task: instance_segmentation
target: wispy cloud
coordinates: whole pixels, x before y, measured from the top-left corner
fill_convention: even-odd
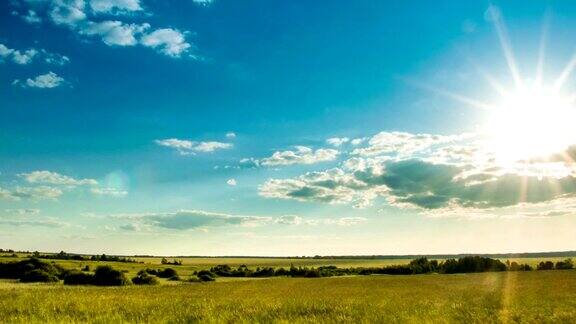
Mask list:
[[[38,184],[62,185],[69,186],[77,186],[88,185],[93,186],[98,185],[98,181],[94,179],[76,179],[72,177],[64,175],[54,172],[44,170],[42,171],[33,171],[29,173],[22,173],[18,175],[29,183]]]
[[[155,143],[158,145],[171,148],[176,150],[182,155],[193,155],[200,152],[203,153],[208,153],[216,151],[216,150],[229,149],[233,147],[233,144],[229,143],[219,142],[215,141],[199,142],[174,138],[170,138],[172,139],[155,140]]]

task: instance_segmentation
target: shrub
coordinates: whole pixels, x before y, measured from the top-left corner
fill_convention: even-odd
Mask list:
[[[52,276],[57,277],[61,276],[65,271],[62,267],[51,264],[40,260],[36,258],[32,258],[16,262],[0,263],[0,278],[13,279],[20,279],[28,272],[35,270],[42,270]]]
[[[197,273],[197,276],[200,281],[213,281],[215,280],[214,276],[216,276],[211,272],[207,270],[202,270]]]
[[[140,274],[132,279],[132,282],[137,285],[155,285],[159,284],[159,283],[158,279],[154,276],[150,275],[145,272],[141,274]]]
[[[20,279],[21,282],[58,282],[58,278],[54,275],[47,272],[41,269],[35,269],[24,273],[24,274]]]
[[[170,278],[176,276],[178,276],[177,271],[171,268],[165,268],[165,269],[158,271],[157,276],[161,278]]]
[[[554,263],[551,261],[547,261],[545,262],[543,261],[539,263],[537,267],[537,270],[553,270],[554,268]]]
[[[173,276],[167,279],[170,281],[180,281],[180,277],[178,275],[174,275],[176,276]]]
[[[122,272],[114,269],[110,266],[99,266],[96,270],[94,276],[94,284],[101,286],[120,286],[125,285],[130,283],[125,276],[126,275]]]
[[[556,263],[555,268],[558,270],[563,270],[572,269],[574,268],[574,264],[572,260],[570,258],[563,261],[560,261]]]
[[[67,285],[89,285],[94,283],[94,275],[91,274],[78,271],[72,271],[74,272],[69,272],[64,278],[64,284]]]
[[[206,282],[215,281],[215,278],[209,275],[205,274],[199,274],[198,277],[199,280],[203,282]]]

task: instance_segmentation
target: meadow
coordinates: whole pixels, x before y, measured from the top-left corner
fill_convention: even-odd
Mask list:
[[[181,283],[173,285],[112,287],[79,286],[73,287],[56,284],[25,284],[8,281],[0,282],[0,314],[3,322],[18,323],[43,322],[94,322],[98,323],[121,322],[304,322],[464,322],[573,323],[576,319],[576,271],[570,270],[484,273],[449,275],[388,276],[384,275],[306,279],[296,278],[279,278],[240,280],[205,283]]]
[[[460,274],[384,275],[309,278],[272,277],[266,278],[217,278],[216,282],[192,283],[185,280],[195,272],[220,264],[235,266],[245,264],[252,268],[261,267],[317,266],[334,265],[341,267],[366,267],[408,263],[410,259],[323,259],[243,258],[181,258],[182,265],[163,265],[160,258],[138,258],[138,263],[62,260],[49,260],[69,269],[79,269],[87,265],[92,268],[106,264],[123,271],[130,277],[145,268],[175,268],[184,281],[160,280],[160,285],[150,286],[129,285],[120,287],[68,286],[59,283],[21,283],[16,280],[0,280],[0,322],[16,323],[53,322],[89,322],[98,323],[121,322],[285,322],[467,322],[478,323],[491,322],[514,323],[572,323],[576,321],[576,270],[528,271],[512,271]],[[534,265],[543,260],[538,258],[522,258],[513,260]],[[20,255],[16,258],[3,256],[0,262],[21,260],[28,255]]]

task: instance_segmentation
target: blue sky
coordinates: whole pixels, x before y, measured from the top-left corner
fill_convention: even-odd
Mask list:
[[[321,2],[299,1],[11,0],[0,3],[0,245],[7,248],[97,253],[219,255],[384,254],[533,251],[574,249],[576,194],[575,163],[559,156],[576,156],[571,135],[562,126],[573,106],[556,113],[545,113],[551,101],[562,107],[571,97],[576,6],[568,1],[505,1],[494,3],[479,1],[343,1]],[[546,94],[527,102],[541,102],[533,114],[516,113],[513,121],[501,117],[494,123],[491,110],[477,108],[526,98],[541,90]],[[526,91],[536,78],[541,65],[543,85]],[[553,96],[544,90],[547,84],[561,84]],[[508,93],[500,94],[494,80]]]

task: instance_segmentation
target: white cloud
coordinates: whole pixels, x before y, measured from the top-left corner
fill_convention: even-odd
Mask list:
[[[168,147],[175,149],[182,155],[192,155],[197,152],[208,153],[213,152],[217,150],[224,149],[229,149],[233,147],[233,144],[213,141],[203,142],[197,142],[188,140],[184,140],[173,138],[169,139],[155,140],[156,144],[161,146]]]
[[[226,138],[232,139],[236,138],[236,134],[233,132],[229,132],[227,133],[226,134]]]
[[[42,20],[37,14],[34,10],[28,10],[26,14],[22,16],[23,20],[28,23],[33,24],[37,24],[42,22]]]
[[[136,24],[125,24],[120,21],[104,21],[99,23],[88,22],[79,29],[80,34],[92,36],[93,35],[98,35],[106,45],[129,46],[133,46],[138,43],[136,36],[144,32],[150,25],[146,23],[140,25]]]
[[[403,132],[382,132],[372,137],[368,142],[369,146],[362,148],[355,149],[352,154],[364,156],[373,156],[385,154],[403,156],[407,156],[424,150],[438,144],[442,144],[461,139],[462,135],[448,136],[425,134],[414,134]]]
[[[4,209],[5,213],[10,214],[22,216],[25,216],[36,215],[40,213],[40,210],[38,209],[27,208],[27,209],[22,208],[20,209]]]
[[[186,39],[187,32],[171,28],[160,28],[148,33],[145,32],[150,28],[150,24],[145,22],[140,24],[132,23],[116,20],[97,21],[94,16],[107,15],[118,15],[144,11],[139,0],[90,0],[88,9],[86,0],[45,0],[48,4],[47,16],[55,24],[67,27],[78,34],[86,36],[99,36],[106,45],[113,46],[134,46],[139,44],[146,47],[154,48],[159,52],[172,57],[179,57],[193,47]],[[34,11],[28,15],[29,19],[34,20],[38,15]],[[90,16],[86,12],[91,9]]]
[[[231,178],[232,179],[229,179],[225,182],[230,186],[235,186],[237,185],[237,181],[235,179]]]
[[[286,215],[276,218],[276,223],[282,224],[285,225],[298,225],[302,224],[303,220],[302,217],[294,215]]]
[[[163,29],[158,29],[150,33],[143,36],[140,41],[142,45],[156,49],[169,56],[175,57],[179,57],[192,46],[186,42],[184,34],[178,30],[169,28],[161,28]]]
[[[57,24],[66,25],[71,27],[75,27],[79,23],[86,19],[85,8],[85,4],[84,0],[52,0],[49,15],[53,22]]]
[[[45,227],[53,228],[66,227],[70,226],[70,224],[57,221],[53,220],[1,220],[0,225],[18,226],[18,227],[22,226]]]
[[[327,143],[333,146],[338,147],[350,141],[351,140],[347,137],[337,138],[339,137],[334,137],[326,140]]]
[[[28,78],[25,82],[21,82],[21,81],[17,79],[12,82],[13,85],[21,85],[22,87],[43,88],[49,89],[50,88],[54,88],[60,86],[65,83],[65,79],[52,72],[48,72],[48,73],[38,76],[33,79]]]
[[[0,57],[2,61],[9,60],[17,64],[24,65],[32,63],[35,59],[39,58],[43,58],[46,63],[56,65],[63,65],[69,61],[68,57],[58,54],[49,52],[43,49],[39,50],[32,48],[25,50],[18,50],[10,48],[5,45],[0,43]]]
[[[32,171],[34,172],[19,174],[19,176],[25,179],[28,183],[41,184],[59,185],[70,186],[75,186],[88,185],[93,186],[98,184],[97,180],[91,179],[77,179],[64,175],[60,174],[56,172],[46,171]]]
[[[124,197],[129,193],[125,190],[110,187],[106,187],[104,188],[91,188],[90,190],[93,194],[101,196],[122,197]]]
[[[206,231],[208,227],[227,226],[237,226],[246,227],[283,225],[296,226],[312,226],[323,225],[352,226],[360,224],[367,220],[362,217],[325,218],[321,219],[305,219],[296,215],[270,216],[252,216],[221,213],[198,210],[180,210],[175,212],[133,213],[108,215],[112,218],[131,221],[119,227],[126,230],[137,230],[157,228],[173,230],[188,230],[193,229],[197,230],[202,229]]]
[[[63,194],[62,190],[58,188],[46,186],[41,186],[37,187],[17,187],[13,192],[12,190],[11,195],[15,200],[26,199],[40,200],[42,199],[55,200]]]
[[[140,4],[140,0],[90,0],[90,6],[92,10],[96,13],[113,13],[117,14],[138,11],[142,11],[143,9]]]
[[[55,53],[51,53],[43,49],[42,48],[41,52],[44,58],[44,61],[49,64],[56,65],[63,65],[67,64],[70,60],[67,56]]]
[[[355,175],[338,168],[334,168],[320,172],[310,172],[298,177],[291,179],[269,179],[264,184],[259,187],[259,194],[264,197],[270,198],[291,199],[301,201],[312,201],[338,204],[343,203],[350,203],[357,207],[363,207],[369,204],[370,201],[374,199],[382,188],[378,186],[374,186],[357,179]]]
[[[331,149],[317,149],[315,152],[313,149],[303,146],[296,146],[296,151],[277,151],[271,156],[260,161],[260,165],[272,167],[275,166],[283,166],[297,164],[312,164],[322,162],[331,161],[335,159],[339,153],[337,150]]]
[[[14,62],[18,64],[23,65],[29,64],[38,53],[38,51],[34,49],[29,49],[22,52],[15,50],[12,54],[12,58]]]
[[[207,6],[211,4],[215,0],[192,0],[193,3],[203,6]]]
[[[355,146],[362,144],[363,142],[367,140],[367,138],[365,137],[361,138],[356,138],[351,140],[350,143]]]
[[[332,219],[328,219],[324,222],[327,224],[332,224],[340,226],[351,226],[358,225],[367,221],[367,219],[363,217],[341,217],[343,218]]]

